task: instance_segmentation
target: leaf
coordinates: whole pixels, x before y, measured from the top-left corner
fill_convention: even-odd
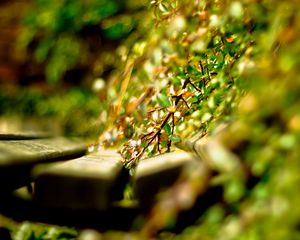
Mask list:
[[[194,96],[194,93],[188,91],[184,91],[186,92],[182,93],[182,96],[185,98],[189,97]]]
[[[166,134],[171,135],[172,134],[171,129],[171,127],[169,123],[166,123],[163,128],[165,130]]]
[[[34,56],[38,63],[41,63],[46,60],[48,55],[49,55],[49,52],[53,46],[53,41],[50,37],[49,39],[44,40],[40,42],[36,49],[34,53]]]
[[[190,103],[196,103],[200,102],[200,99],[196,96],[195,96],[190,99],[189,100]]]
[[[169,140],[175,143],[177,143],[181,141],[181,138],[177,135],[173,135],[175,134],[169,136]]]
[[[245,187],[241,179],[233,179],[231,180],[225,184],[225,188],[224,195],[225,200],[230,203],[235,202],[241,199],[245,192]]]
[[[172,84],[174,84],[174,86],[181,86],[181,78],[178,76],[174,77],[173,77],[169,80],[171,80]]]
[[[168,97],[165,93],[159,93],[157,96],[157,101],[161,107],[167,107],[171,106],[171,103]]]
[[[129,101],[126,107],[126,111],[127,115],[129,112],[129,114],[135,111],[137,107],[137,105],[138,99],[136,97],[132,97]]]
[[[165,4],[161,3],[160,2],[159,7],[160,11],[163,12],[168,12],[169,11],[167,6]]]
[[[168,142],[166,141],[162,141],[160,144],[160,145],[162,148],[166,148],[168,146]]]

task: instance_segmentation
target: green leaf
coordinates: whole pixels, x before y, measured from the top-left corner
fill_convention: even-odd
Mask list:
[[[162,148],[166,148],[168,146],[168,142],[166,141],[162,141],[160,144],[160,145]]]
[[[192,103],[196,103],[200,102],[200,100],[198,96],[194,96],[188,100],[190,101],[188,102]]]
[[[167,107],[171,106],[171,103],[168,97],[165,93],[161,93],[157,95],[157,101],[161,107]]]
[[[46,60],[50,50],[53,46],[53,42],[51,38],[47,39],[43,41],[43,39],[39,44],[37,48],[34,53],[35,59],[40,63]]]
[[[181,86],[181,78],[178,76],[174,77],[173,77],[170,79],[172,83],[176,86]]]
[[[233,179],[226,184],[225,183],[224,197],[226,201],[230,203],[235,202],[241,199],[245,192],[245,187],[241,179]]]
[[[165,130],[166,134],[171,135],[172,133],[171,129],[172,129],[169,123],[166,123],[163,128]]]
[[[169,136],[169,140],[175,143],[177,143],[181,141],[181,138],[177,135],[173,135],[175,134]]]

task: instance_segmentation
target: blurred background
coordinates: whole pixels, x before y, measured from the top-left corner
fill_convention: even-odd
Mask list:
[[[107,86],[113,83],[120,70],[120,62],[128,50],[123,45],[125,40],[128,47],[142,34],[137,31],[146,7],[144,0],[135,1],[131,0],[83,0],[12,0],[0,2],[0,129],[5,130],[9,128],[14,132],[18,128],[41,128],[53,131],[60,134],[96,139],[103,130],[107,113],[108,99],[117,93],[107,91]],[[13,123],[8,126],[7,122]]]

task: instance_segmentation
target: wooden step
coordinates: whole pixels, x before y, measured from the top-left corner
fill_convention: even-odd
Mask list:
[[[51,133],[47,132],[20,132],[10,133],[0,132],[0,140],[22,140],[39,139],[53,137]]]
[[[123,191],[128,178],[121,162],[122,159],[120,155],[114,151],[102,151],[76,159],[60,163],[56,163],[49,166],[38,166],[33,171],[33,175],[35,180],[34,197],[34,201],[39,205],[46,207],[78,210],[83,209],[105,210],[110,207],[113,200],[122,199],[123,195]]]
[[[243,167],[240,161],[239,157],[230,151],[225,147],[217,140],[213,138],[201,138],[193,143],[192,151],[200,158],[213,170],[222,173],[233,173],[237,174],[239,172],[243,172]]]
[[[86,153],[87,145],[61,137],[56,138],[21,140],[0,140],[0,191],[8,190],[22,186],[29,183],[31,181],[30,176],[30,171],[33,166],[39,163],[64,160],[82,156]]]
[[[187,167],[191,167],[196,164],[200,164],[200,161],[193,155],[186,152],[181,151],[163,154],[158,156],[146,159],[141,161],[136,168],[136,172],[132,179],[134,188],[134,192],[142,207],[146,207],[150,205],[155,199],[156,194],[160,191],[171,186],[178,179],[181,174]]]

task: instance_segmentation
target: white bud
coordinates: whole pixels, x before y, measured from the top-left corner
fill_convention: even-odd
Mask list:
[[[105,81],[101,78],[97,78],[97,80],[96,78],[93,84],[92,89],[96,92],[100,91],[100,90],[104,89],[105,85]]]
[[[181,115],[182,114],[178,111],[177,110],[174,114],[175,117],[179,118]]]

